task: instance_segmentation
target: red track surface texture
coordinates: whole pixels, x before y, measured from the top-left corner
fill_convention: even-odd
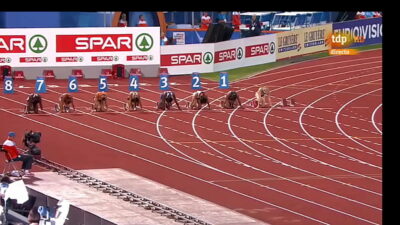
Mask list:
[[[266,222],[279,225],[290,224],[382,224],[382,50],[364,52],[356,56],[330,57],[312,61],[299,63],[269,71],[238,82],[231,83],[231,89],[238,91],[243,103],[254,99],[254,93],[261,84],[271,87],[272,100],[276,103],[283,97],[296,98],[296,107],[276,107],[264,109],[254,109],[222,110],[217,104],[227,90],[219,90],[217,83],[203,81],[202,85],[212,101],[212,110],[155,111],[154,106],[161,92],[156,78],[142,78],[141,93],[145,111],[124,113],[121,106],[127,97],[127,80],[112,80],[108,83],[120,85],[110,87],[109,104],[112,110],[107,113],[90,113],[92,98],[97,89],[97,80],[80,80],[79,85],[86,84],[92,87],[80,87],[79,93],[74,94],[78,113],[66,114],[55,113],[53,108],[60,94],[66,91],[66,80],[47,81],[48,92],[43,94],[45,113],[40,115],[24,115],[22,111],[28,93],[33,92],[34,81],[17,81],[14,94],[0,94],[1,135],[11,130],[16,131],[20,138],[28,128],[43,132],[41,146],[44,157],[76,169],[113,168],[118,167],[208,200]],[[172,87],[183,107],[190,98],[190,77],[171,77]]]

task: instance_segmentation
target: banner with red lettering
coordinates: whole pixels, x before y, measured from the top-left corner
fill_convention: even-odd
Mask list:
[[[167,67],[170,74],[190,74],[194,72],[206,73],[227,70],[242,67],[267,63],[276,61],[275,46],[276,38],[276,34],[272,34],[255,37],[238,39],[234,40],[215,43],[182,45],[165,46],[161,46],[161,67]]]
[[[193,72],[200,72],[204,73],[213,72],[213,66],[214,44],[210,43],[208,44],[201,44],[179,45],[166,45],[161,47],[161,67],[167,67],[170,74],[190,74]]]
[[[0,29],[0,65],[6,64],[15,67],[42,67],[65,66],[90,66],[120,64],[131,65],[160,65],[160,31],[159,27],[125,27],[99,28],[45,28],[11,29]]]
[[[220,71],[242,67],[255,65],[267,63],[276,61],[275,46],[276,38],[276,34],[269,34],[255,37],[238,39],[224,42],[215,43],[214,66],[214,71]]]

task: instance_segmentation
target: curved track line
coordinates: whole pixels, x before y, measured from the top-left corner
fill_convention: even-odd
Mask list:
[[[268,133],[272,137],[283,145],[297,152],[297,151],[280,141],[280,140],[273,135],[272,134],[266,125],[266,119],[268,115],[275,106],[279,104],[275,104],[274,106],[269,109],[266,113],[264,117],[264,126]],[[377,167],[376,166],[360,160],[354,158],[337,151],[333,149],[330,150],[333,150],[335,152],[353,159],[358,162],[362,163],[363,164],[369,165],[373,167]],[[304,92],[312,90],[312,89],[320,87],[321,86],[319,86],[300,92],[296,93],[295,95],[289,96],[289,98],[300,94]],[[352,172],[351,173],[357,174],[364,177],[368,178],[370,177],[364,175]],[[334,83],[343,81],[345,80],[342,80],[340,81],[331,82]],[[367,76],[371,75],[370,73],[369,75],[364,75],[359,77]],[[344,79],[346,80],[353,79],[355,78],[347,78],[349,79]],[[304,155],[304,153],[298,152],[300,154]],[[371,179],[375,180],[375,178],[369,178]],[[320,85],[323,86],[328,84],[323,84],[325,85]],[[307,155],[305,155],[308,157],[311,157]],[[377,72],[380,73],[382,72]],[[376,74],[378,73],[373,73]],[[357,78],[359,78],[358,76]],[[323,161],[322,163],[324,163]],[[301,124],[300,125],[301,127]],[[315,141],[315,138],[314,139]]]
[[[381,87],[380,89],[374,90],[359,96],[359,97],[353,99],[342,106],[337,112],[335,118],[335,122],[338,129],[348,138],[354,142],[378,154],[382,155],[382,152],[377,151],[361,143],[356,140],[351,136],[346,133],[341,127],[339,121],[339,117],[340,113],[346,106],[354,101],[358,100],[358,99],[382,89]]]
[[[380,105],[376,107],[376,108],[373,112],[371,118],[371,122],[372,120],[373,125],[378,132],[382,135],[382,133],[383,135],[382,130],[380,130],[376,124],[375,119],[375,115],[378,109],[382,107],[382,102]]]
[[[307,106],[304,109],[300,114],[299,121],[299,123],[303,131],[313,140],[323,146],[337,153],[342,155],[353,159],[356,160],[361,163],[380,169],[382,169],[382,167],[377,166],[363,161],[347,155],[343,153],[339,152],[324,144],[319,141],[313,136],[307,132],[303,125],[302,119],[306,110],[311,107],[314,103],[318,102],[319,100],[323,98],[320,98],[311,103]],[[333,92],[332,93],[325,96],[323,97],[326,97],[334,94],[341,91],[353,88],[359,86],[366,85],[364,84],[365,83],[353,86],[346,88]],[[369,179],[374,180],[381,183],[383,181],[381,180],[366,176],[365,177]],[[378,79],[374,81],[381,80],[382,79]],[[378,72],[381,73],[383,72]]]
[[[375,194],[381,196],[382,194],[374,192],[370,190],[351,185],[343,182],[334,180],[335,179],[325,177],[317,174],[315,174],[309,171],[301,169],[285,163],[272,157],[266,155],[256,150],[250,146],[248,145],[239,138],[235,134],[230,126],[230,119],[228,119],[228,126],[231,132],[236,139],[243,144],[254,151],[262,155],[275,161],[277,161],[283,164],[283,165],[287,165],[295,169],[299,169],[300,171],[305,172],[322,177],[323,178],[327,179],[344,184],[344,185],[349,186]],[[306,157],[310,158],[316,161],[317,161],[323,165],[328,165],[337,169],[341,170],[361,176],[368,177],[351,171],[346,170],[342,168],[334,166],[316,159],[310,156],[306,155]],[[305,155],[304,153],[299,152],[280,142],[277,138],[272,135],[271,136],[276,140],[283,145],[288,147],[292,150],[300,154]],[[231,116],[232,115],[239,109],[237,108],[231,112]],[[334,75],[323,76],[326,77],[335,76],[338,74],[332,74]],[[312,78],[314,79],[309,79],[311,80],[322,79],[320,78]],[[254,98],[250,99],[243,104],[245,104],[253,99]],[[368,75],[363,75],[359,77],[370,76]],[[331,83],[339,82],[343,81],[342,79],[341,81],[336,81]],[[309,80],[300,82],[299,83],[310,81]],[[213,101],[216,101],[223,97],[221,97]],[[249,88],[242,89],[245,90],[252,87],[247,87]],[[199,109],[199,112],[195,114],[197,115],[200,111]],[[265,122],[265,117],[264,119],[264,124]],[[350,71],[350,72],[354,72],[355,71]],[[354,79],[352,78],[347,78],[350,79]],[[348,72],[344,72],[344,73],[348,73]],[[205,108],[203,106],[203,108],[201,110]],[[382,66],[377,66],[380,67]],[[286,85],[289,86],[291,85]]]
[[[277,138],[273,135],[272,134],[266,126],[266,117],[267,117],[269,112],[271,111],[273,107],[271,107],[267,112],[265,115],[264,120],[264,126],[268,133],[277,141],[283,145],[296,152],[300,154],[304,155],[309,158],[311,158],[318,161],[324,165],[328,165],[332,166],[334,165],[331,165],[316,159],[303,153],[299,152],[283,143]],[[228,120],[228,125],[230,128],[232,134],[243,144],[251,148],[251,146],[249,146],[245,143],[239,138],[236,135],[233,131],[230,126],[230,119],[232,116],[237,110],[236,108],[234,111],[232,111],[231,115]],[[355,173],[350,171],[351,174],[352,173],[363,176],[365,176],[357,173]],[[363,75],[359,77],[370,76],[368,75]],[[342,79],[341,81],[336,81],[331,83],[339,82],[343,81]],[[247,102],[251,101],[253,98],[245,102],[244,104]],[[345,80],[352,79],[354,78],[347,78],[349,79],[345,79]],[[291,97],[296,96],[294,95],[293,95],[289,97]],[[335,166],[335,168],[339,169],[339,168]],[[344,170],[343,168],[340,168],[340,169]],[[330,75],[330,76],[334,76],[335,74],[334,75]],[[347,170],[345,170],[345,171],[350,172]],[[316,78],[314,79],[318,79],[320,78]],[[302,92],[295,94],[299,94]],[[261,154],[263,153],[258,152]],[[314,87],[317,88],[319,87]],[[307,89],[310,90],[312,89]],[[277,104],[274,106],[275,107]]]

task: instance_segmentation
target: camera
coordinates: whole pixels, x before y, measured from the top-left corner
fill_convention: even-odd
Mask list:
[[[36,145],[36,144],[40,143],[41,137],[41,132],[33,131],[32,130],[30,131],[25,133],[23,141],[24,145],[28,148],[30,154],[34,156],[38,156],[40,159],[41,151]]]
[[[41,132],[38,132],[30,131],[26,133],[25,134],[24,139],[24,143],[26,147],[30,147],[28,145],[28,142],[35,143],[35,144],[40,143],[41,136]]]

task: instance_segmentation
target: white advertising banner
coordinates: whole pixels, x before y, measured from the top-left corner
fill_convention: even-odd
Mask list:
[[[133,65],[160,65],[160,27],[125,27],[99,28],[95,28],[38,28],[16,29],[0,29],[0,65],[9,65],[13,67],[42,67],[65,66],[99,66],[116,64]]]
[[[161,67],[167,67],[170,74],[190,74],[194,72],[204,73],[222,71],[242,67],[272,62],[276,61],[275,45],[276,39],[275,33],[270,35],[264,35],[256,37],[246,38],[215,43],[183,45],[181,46],[174,45],[168,46],[161,46]]]
[[[245,38],[223,42],[215,43],[214,54],[214,71],[220,71],[249,66],[254,65],[267,63],[276,61],[275,47],[276,37],[275,33],[274,34],[266,35],[248,38]]]
[[[161,67],[169,68],[168,69],[169,74],[190,74],[193,72],[206,73],[213,72],[213,67],[214,43],[208,44],[201,44],[179,45],[167,45],[161,47]]]

